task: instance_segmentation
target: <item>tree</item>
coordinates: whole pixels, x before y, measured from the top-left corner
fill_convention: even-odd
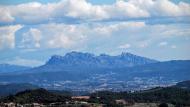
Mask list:
[[[166,103],[162,103],[158,106],[161,107],[168,107],[168,104]]]

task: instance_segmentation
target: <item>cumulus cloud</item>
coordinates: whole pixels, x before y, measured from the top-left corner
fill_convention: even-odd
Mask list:
[[[32,28],[28,30],[29,31],[23,33],[21,44],[20,48],[57,48],[64,48],[69,49],[79,45],[80,44],[85,40],[85,36],[84,32],[86,28],[80,25],[72,25],[62,24],[51,23],[47,24],[44,24],[40,25],[36,28]]]
[[[37,27],[31,28],[27,31],[23,33],[20,48],[63,48],[67,49],[80,48],[87,44],[95,43],[100,41],[104,41],[106,39],[112,38],[113,34],[114,33],[124,31],[132,31],[136,29],[137,30],[142,28],[146,26],[144,22],[121,22],[119,23],[111,24],[107,24],[107,25],[99,23],[95,23],[91,25],[85,24],[74,24],[70,25],[61,23],[62,24],[50,23],[46,24],[42,24]]]
[[[13,17],[17,18],[19,23],[19,21],[26,23],[24,22],[29,23],[39,23],[45,21],[47,21],[50,17],[51,19],[51,14],[53,11],[53,4],[47,5],[49,4],[45,5],[44,5],[40,3],[36,2],[32,2],[32,3],[21,4],[14,6],[14,5],[6,7],[8,11],[11,15]]]
[[[109,17],[110,18],[115,19],[119,19],[134,18],[144,17],[148,17],[151,15],[146,10],[141,8],[137,6],[133,3],[131,2],[132,0],[128,2],[127,2],[123,0],[117,0],[115,4],[111,5],[108,5],[102,8],[108,13]]]
[[[33,28],[30,29],[30,30],[22,35],[22,40],[20,45],[18,46],[21,48],[39,48],[40,46],[40,42],[41,38],[42,34],[41,36],[41,31],[37,29]]]
[[[14,17],[10,15],[12,14],[4,7],[1,8],[0,6],[0,22],[2,23],[13,22],[14,21]]]
[[[14,25],[12,26],[6,26],[0,27],[0,49],[14,48],[15,46],[15,32],[19,30],[19,29],[23,27],[20,25]]]
[[[90,47],[90,48],[94,47],[94,49],[97,47],[104,47],[104,45],[114,46],[118,46],[122,43],[125,45],[125,43],[131,44],[130,45],[122,46],[119,48],[128,48],[133,45],[133,48],[146,48],[150,46],[164,46],[168,44],[167,42],[159,42],[162,41],[172,40],[173,38],[186,37],[190,34],[189,26],[184,27],[184,25],[182,24],[168,24],[170,25],[165,24],[151,25],[145,24],[145,22],[124,22],[112,23],[108,22],[110,23],[106,23],[76,24],[70,24],[58,23],[60,24],[55,23],[41,24],[38,26],[31,27],[29,30],[23,33],[22,40],[17,42],[21,42],[23,48],[31,49],[36,48],[34,49],[43,48],[41,49],[48,48],[52,48],[75,49],[81,49]]]
[[[112,33],[118,31],[122,30],[126,30],[127,29],[131,31],[135,30],[139,30],[137,29],[142,28],[146,26],[144,22],[120,22],[122,23],[117,23],[108,25],[104,24],[106,25],[103,24],[94,26],[93,30],[93,34],[94,33],[101,35],[106,36],[112,35]]]
[[[83,19],[95,20],[100,19],[108,18],[108,16],[106,12],[103,8],[102,6],[94,5],[91,4],[85,0],[65,0],[59,3],[61,4],[58,4],[60,9],[61,8],[64,10],[64,13],[65,11],[64,15],[71,17]],[[59,10],[59,9],[57,10],[58,12]]]
[[[37,2],[8,6],[0,6],[0,22],[14,22],[37,23],[41,23],[45,21],[50,21],[54,20],[54,21],[59,19],[62,20],[70,18],[74,20],[91,21],[95,21],[110,20],[114,19],[115,20],[119,20],[135,18],[159,17],[165,17],[186,16],[190,16],[190,4],[184,2],[180,2],[176,4],[169,0],[130,0],[126,1],[122,0],[118,0],[114,3],[109,5],[108,4],[102,5],[94,5],[89,2],[85,0],[62,0],[62,1],[55,3],[42,4]]]

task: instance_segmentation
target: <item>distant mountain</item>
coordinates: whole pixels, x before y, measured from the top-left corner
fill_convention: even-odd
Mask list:
[[[182,61],[184,60],[175,60],[177,61],[172,61],[160,62],[142,65],[135,66],[131,67],[113,68],[103,68],[99,67],[95,68],[95,67],[90,68],[92,67],[67,66],[63,66],[55,64],[46,65],[34,68],[34,69],[17,74],[15,73],[5,74],[1,74],[0,77],[0,82],[7,82],[11,83],[14,82],[21,83],[26,82],[38,85],[44,88],[53,89],[61,89],[76,90],[80,89],[82,90],[89,91],[101,89],[126,90],[136,90],[149,88],[161,85],[172,85],[179,81],[189,80],[190,74],[190,60]]]
[[[17,93],[16,95],[12,95],[1,99],[0,101],[3,102],[13,102],[22,103],[20,104],[25,103],[23,104],[30,103],[47,103],[60,102],[64,102],[71,99],[70,98],[70,97],[66,95],[67,96],[55,94],[44,89],[36,89],[34,90],[28,90],[21,92]]]
[[[4,64],[0,64],[0,73],[6,73],[18,71],[21,71],[26,70],[31,68],[29,67],[16,65]]]
[[[175,87],[177,87],[185,89],[189,89],[190,91],[190,80],[186,80],[188,81],[183,81],[176,84]]]
[[[15,83],[31,83],[39,86],[45,88],[53,90],[56,89],[62,89],[80,91],[90,91],[102,89],[110,89],[115,91],[120,90],[135,90],[151,88],[157,86],[163,85],[165,86],[169,85],[173,85],[177,82],[187,80],[189,80],[190,74],[190,60],[176,60],[160,62],[155,60],[138,56],[128,53],[122,53],[121,55],[113,56],[102,54],[98,56],[88,53],[72,52],[67,54],[64,56],[56,56],[58,55],[53,56],[48,60],[46,64],[41,66],[29,69],[19,71],[12,73],[0,73],[0,82]]]
[[[190,60],[173,60],[171,61],[167,61],[155,63],[149,64],[138,66],[127,68],[125,68],[117,69],[118,72],[123,73],[124,73],[123,76],[127,75],[127,74],[133,77],[133,76],[140,77],[153,77],[158,76],[163,77],[167,79],[172,79],[177,80],[175,79],[182,80],[188,80],[190,76]]]
[[[38,87],[37,86],[25,83],[20,84],[16,83],[18,84],[14,83],[10,83],[12,84],[0,84],[0,97],[11,95],[15,94],[22,91],[32,89],[37,89]]]
[[[54,65],[71,66],[75,66],[92,67],[111,67],[109,68],[118,67],[126,67],[140,65],[152,63],[158,62],[158,61],[151,59],[135,55],[128,53],[122,53],[121,55],[113,56],[108,55],[104,54],[98,55],[100,56],[95,56],[94,54],[88,53],[75,52],[71,52],[69,53],[68,53],[64,56],[60,56],[56,55],[52,56],[50,60],[45,64],[48,65]]]

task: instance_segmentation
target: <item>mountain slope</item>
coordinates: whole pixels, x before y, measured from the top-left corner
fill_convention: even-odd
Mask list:
[[[189,89],[190,91],[190,80],[186,80],[188,81],[183,81],[176,84],[175,87],[177,87],[185,89]]]
[[[155,63],[149,64],[138,66],[128,68],[114,69],[118,71],[121,75],[122,73],[123,78],[126,78],[126,75],[129,75],[133,77],[135,76],[138,77],[145,77],[149,78],[156,77],[161,77],[166,79],[181,80],[188,80],[190,76],[190,60],[171,60],[173,61],[168,61]]]
[[[4,64],[0,64],[0,73],[6,73],[18,71],[21,71],[26,70],[31,68],[29,67],[16,65]]]

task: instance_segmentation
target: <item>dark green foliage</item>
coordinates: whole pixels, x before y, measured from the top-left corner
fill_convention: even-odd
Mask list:
[[[127,97],[126,95],[126,99],[131,99],[131,98],[138,102],[156,102],[154,101],[163,102],[169,102],[178,103],[182,103],[181,101],[185,102],[183,103],[190,101],[190,91],[185,90],[178,88],[174,88],[170,87],[172,88],[157,88],[147,91],[142,92],[138,92],[130,94],[129,93]]]
[[[67,96],[59,95],[49,92],[44,89],[37,89],[35,90],[28,90],[21,92],[20,92],[13,96],[14,95],[11,95],[2,99],[1,98],[1,102],[14,102],[23,104],[26,103],[45,103],[60,102],[64,102],[68,100],[70,100],[70,96]]]
[[[95,93],[91,94],[91,99],[88,101],[92,102],[96,102],[108,104],[115,103],[113,102],[117,99],[127,99],[125,100],[130,101],[134,100],[135,102],[142,103],[150,103],[148,102],[160,103],[162,102],[171,103],[175,105],[184,105],[182,106],[188,105],[189,107],[190,103],[190,91],[178,88],[173,87],[169,87],[167,88],[156,88],[149,90],[145,91],[141,91],[132,93],[126,92],[109,92],[107,91]],[[96,97],[100,97],[99,99]]]
[[[68,96],[72,96],[72,92],[61,90],[48,90],[49,92],[60,95]]]
[[[175,85],[175,87],[184,88],[185,89],[189,89],[190,91],[190,80],[188,80],[186,81],[180,82]]]
[[[168,107],[168,104],[166,103],[162,103],[158,106],[161,107]]]

